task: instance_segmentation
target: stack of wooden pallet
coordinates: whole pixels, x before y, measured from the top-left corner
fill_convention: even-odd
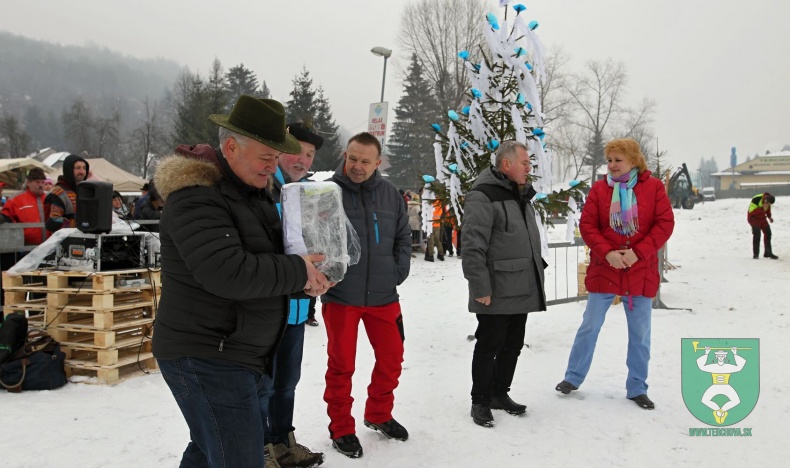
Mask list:
[[[115,384],[128,375],[157,368],[151,349],[151,339],[161,284],[159,270],[136,269],[110,272],[36,271],[14,276],[4,273],[2,278],[5,297],[4,315],[16,312],[26,312],[31,328],[43,328],[61,343],[67,357],[65,362],[67,375],[85,375],[97,378],[100,383]]]

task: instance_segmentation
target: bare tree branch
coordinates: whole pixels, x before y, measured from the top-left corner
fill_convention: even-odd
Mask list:
[[[477,0],[415,0],[405,6],[401,18],[401,31],[399,35],[398,42],[406,57],[416,54],[427,81],[429,82],[440,105],[444,110],[457,108],[462,103],[469,84],[468,71],[462,60],[457,57],[457,53],[462,50],[468,50],[473,57],[484,40],[481,30],[481,26],[486,10],[486,4]]]

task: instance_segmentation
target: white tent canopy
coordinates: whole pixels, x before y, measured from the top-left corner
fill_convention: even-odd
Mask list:
[[[141,187],[148,181],[140,177],[126,171],[115,165],[103,158],[85,158],[90,166],[91,180],[100,180],[113,183],[114,190],[121,192],[131,192],[140,191]],[[70,153],[66,152],[61,152],[52,154],[46,157],[43,162],[49,166],[58,168],[62,167],[63,162]]]
[[[27,173],[32,168],[37,167],[42,169],[51,176],[55,176],[57,172],[55,169],[51,168],[32,158],[14,158],[10,159],[0,159],[0,182],[6,183],[6,188],[11,189],[15,189],[22,190]]]

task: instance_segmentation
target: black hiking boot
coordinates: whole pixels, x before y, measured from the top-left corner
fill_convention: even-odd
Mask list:
[[[360,458],[363,454],[363,450],[359,441],[359,440],[355,434],[350,434],[334,439],[333,440],[332,445],[338,452],[351,458]]]
[[[390,419],[389,421],[378,424],[372,423],[367,420],[364,420],[365,426],[382,433],[389,438],[404,441],[408,439],[409,435],[407,430],[399,423],[394,419]]]
[[[650,400],[646,394],[642,394],[637,396],[628,398],[633,401],[642,408],[647,410],[651,410],[655,409],[654,403]]]
[[[482,404],[472,404],[471,411],[471,415],[475,424],[484,427],[489,427],[489,428],[494,426],[494,419],[490,407]]]
[[[444,261],[445,260],[444,255],[437,255],[437,259],[440,261]]]
[[[426,255],[424,259],[429,262],[434,262],[434,257],[429,255]]]
[[[764,257],[774,259],[778,259],[778,256],[775,255],[771,253],[768,253],[763,255]]]
[[[564,380],[558,384],[555,388],[555,390],[567,395],[571,393],[571,391],[577,390],[579,388],[567,381]]]
[[[497,410],[503,410],[512,415],[520,415],[526,413],[527,406],[519,404],[513,401],[507,394],[503,396],[493,396],[491,404],[489,408]]]

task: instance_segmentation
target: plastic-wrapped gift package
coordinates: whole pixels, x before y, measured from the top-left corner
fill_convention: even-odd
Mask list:
[[[324,254],[326,258],[315,266],[331,281],[338,282],[343,279],[348,266],[358,263],[360,255],[360,240],[343,209],[341,188],[332,182],[306,182],[285,184],[282,188],[281,197],[285,252],[289,254],[305,255],[315,253]]]

